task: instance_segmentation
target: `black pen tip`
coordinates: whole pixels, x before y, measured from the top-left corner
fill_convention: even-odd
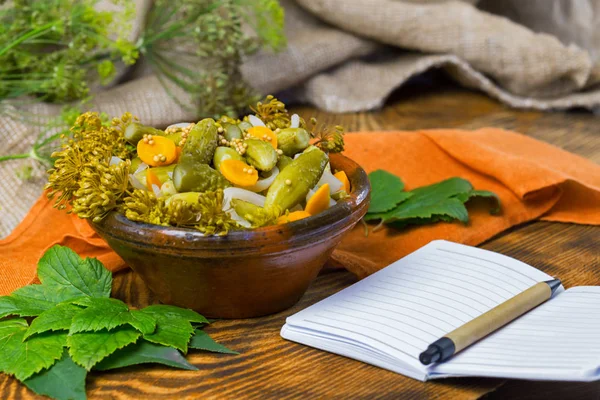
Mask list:
[[[419,359],[422,364],[427,365],[436,362],[440,359],[442,354],[438,346],[429,346],[426,350],[419,355]]]
[[[551,293],[554,294],[557,289],[561,286],[561,281],[557,279],[552,279],[554,280],[545,281],[546,285],[547,283],[551,290]]]

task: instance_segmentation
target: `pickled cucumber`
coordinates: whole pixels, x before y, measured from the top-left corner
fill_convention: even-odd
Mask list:
[[[179,160],[180,163],[187,163],[191,162],[203,164],[208,164],[212,161],[214,153],[217,147],[218,137],[217,127],[214,120],[210,118],[206,118],[197,123],[188,134],[187,138],[182,150]]]
[[[282,150],[284,155],[288,156],[292,156],[297,153],[302,151],[307,148],[310,144],[310,135],[305,129],[301,128],[287,128],[281,130],[277,135],[278,148]]]
[[[294,160],[277,176],[267,192],[265,203],[265,208],[278,206],[283,210],[288,210],[298,204],[306,198],[308,191],[314,187],[320,179],[328,162],[328,157],[323,151],[316,149],[309,152],[301,154],[298,158]]]
[[[246,151],[246,159],[249,164],[262,171],[269,171],[277,164],[278,158],[277,152],[269,142],[257,139],[248,139],[243,143],[247,144]]]
[[[213,158],[213,164],[216,170],[220,172],[220,164],[224,161],[228,159],[233,159],[241,161],[244,161],[244,158],[235,150],[229,147],[220,146],[216,148]]]
[[[175,168],[173,172],[173,181],[178,192],[198,192],[213,191],[220,188],[223,189],[231,186],[231,184],[217,171],[205,163],[190,161],[180,162]]]

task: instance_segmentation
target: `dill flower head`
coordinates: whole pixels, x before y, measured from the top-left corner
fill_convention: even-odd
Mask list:
[[[339,125],[333,127],[325,125],[319,125],[314,117],[309,120],[310,123],[309,132],[313,138],[318,140],[313,144],[322,150],[329,153],[339,153],[344,151],[344,141],[343,137],[344,133],[344,128]]]
[[[158,225],[169,226],[169,219],[165,212],[165,207],[164,200],[158,198],[151,192],[144,190],[135,189],[129,196],[124,198],[123,203],[120,208],[120,210],[130,221],[141,222]]]
[[[201,211],[199,205],[196,203],[189,203],[179,199],[175,199],[166,206],[166,213],[169,217],[169,223],[174,226],[181,227],[193,227],[197,224],[201,217]]]
[[[231,230],[239,227],[239,225],[231,218],[229,214],[223,211],[223,201],[224,197],[223,190],[219,189],[218,190],[205,192],[200,194],[198,200],[198,205],[200,213],[200,218],[195,228],[207,235],[217,235],[221,236],[225,235]]]
[[[290,116],[286,108],[284,103],[280,101],[272,95],[268,95],[264,102],[258,102],[256,106],[250,107],[259,119],[260,118],[272,131],[278,128],[283,129],[290,126]]]
[[[81,177],[78,188],[73,195],[72,208],[71,212],[77,214],[80,218],[91,219],[95,222],[99,222],[103,218],[112,210],[116,208],[125,194],[129,184],[128,176],[131,163],[127,160],[114,165],[109,165],[96,161],[91,162],[81,173]]]
[[[88,112],[79,116],[71,129],[71,135],[62,146],[61,150],[52,154],[55,159],[54,167],[50,170],[48,182],[45,186],[49,199],[58,196],[54,206],[60,209],[66,208],[67,204],[71,204],[74,212],[82,218],[91,218],[97,221],[109,211],[117,206],[117,202],[128,188],[128,177],[131,153],[121,132],[117,128],[103,125],[99,114]],[[110,160],[114,156],[127,160],[116,165],[110,165]]]
[[[278,218],[283,214],[280,208],[276,206],[265,208],[257,208],[253,214],[248,213],[248,214],[241,216],[249,222],[250,222],[253,228],[257,228],[266,226],[275,225]]]

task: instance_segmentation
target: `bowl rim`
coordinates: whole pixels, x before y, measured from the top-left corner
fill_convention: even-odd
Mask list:
[[[313,245],[325,240],[331,235],[336,233],[340,235],[353,226],[363,217],[369,206],[371,188],[366,172],[356,162],[341,154],[330,154],[330,164],[347,173],[353,189],[348,197],[319,214],[285,224],[245,230],[232,230],[225,236],[205,235],[195,229],[156,225],[128,220],[123,214],[116,211],[111,212],[101,221],[97,223],[87,220],[92,228],[105,239],[115,239],[139,247],[167,247],[185,252],[189,250],[208,250],[212,251],[227,250],[231,251],[233,246],[238,254],[242,250],[252,251],[263,247],[288,247],[293,243],[293,248],[309,245]],[[162,241],[155,241],[157,235],[163,237]]]

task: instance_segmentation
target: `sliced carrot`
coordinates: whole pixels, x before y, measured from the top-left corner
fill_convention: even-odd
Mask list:
[[[339,171],[334,174],[334,176],[342,182],[344,186],[344,190],[349,194],[351,190],[351,186],[348,178],[345,172],[343,171]]]
[[[160,189],[162,185],[161,181],[151,168],[147,168],[146,171],[146,185],[149,191],[153,192],[153,187],[151,186],[155,185]]]
[[[258,171],[253,167],[239,160],[231,159],[222,161],[219,168],[224,177],[236,186],[246,187],[255,185],[258,180]]]
[[[176,149],[176,157],[174,161],[176,163],[178,162],[179,158],[180,157],[182,152],[182,148],[181,146],[177,146]]]
[[[329,194],[329,184],[326,183],[319,188],[307,202],[305,209],[305,211],[312,215],[315,215],[329,208],[330,195]]]
[[[263,140],[269,141],[273,147],[273,148],[277,149],[278,142],[277,141],[277,135],[270,129],[266,127],[260,126],[254,126],[256,127],[249,128],[247,132],[252,136],[257,138]]]
[[[277,224],[283,224],[299,220],[305,218],[312,216],[308,212],[304,211],[295,211],[293,212],[292,212],[287,215],[283,215],[277,219]]]
[[[173,164],[177,157],[177,148],[174,142],[162,136],[152,136],[150,140],[146,139],[146,138],[139,141],[137,145],[137,152],[140,159],[145,163],[151,166],[161,166]]]

